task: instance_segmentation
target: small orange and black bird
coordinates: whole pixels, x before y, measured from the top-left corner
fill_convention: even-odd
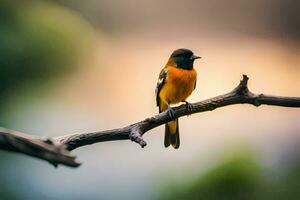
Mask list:
[[[193,66],[195,60],[201,58],[201,57],[195,55],[191,50],[182,48],[174,51],[171,55],[165,67],[161,70],[156,88],[156,102],[160,112],[167,110],[170,117],[174,119],[174,112],[170,106],[172,104],[176,104],[181,102],[185,102],[190,111],[193,107],[186,101],[187,97],[192,93],[196,86],[197,73]],[[180,145],[179,131],[178,122],[178,118],[165,125],[165,133],[164,144],[166,148],[171,145],[176,149],[178,149]]]

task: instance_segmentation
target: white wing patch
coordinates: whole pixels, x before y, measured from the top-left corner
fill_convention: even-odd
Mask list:
[[[161,89],[165,82],[166,76],[167,78],[168,69],[166,68],[164,68],[160,73],[159,77],[155,91],[156,95],[156,98],[157,106],[159,106],[159,93]]]

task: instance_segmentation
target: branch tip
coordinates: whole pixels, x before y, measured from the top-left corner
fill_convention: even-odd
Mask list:
[[[243,74],[243,79],[249,80],[249,77],[245,74]]]
[[[243,77],[243,78],[240,83],[241,86],[247,87],[248,82],[249,78],[248,76],[244,74]]]

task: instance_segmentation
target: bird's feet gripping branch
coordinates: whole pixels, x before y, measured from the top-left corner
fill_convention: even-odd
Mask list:
[[[193,104],[190,103],[186,101],[182,101],[184,102],[190,116],[192,114],[193,110],[194,109]]]
[[[176,119],[175,116],[175,111],[174,110],[170,105],[166,111],[171,120],[175,120]]]

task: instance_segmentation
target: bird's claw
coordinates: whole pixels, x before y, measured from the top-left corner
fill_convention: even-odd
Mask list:
[[[184,102],[190,116],[192,113],[194,108],[192,104],[186,101],[184,101]]]
[[[173,109],[174,108],[168,107],[167,112],[168,116],[173,120],[175,119],[175,113]]]

